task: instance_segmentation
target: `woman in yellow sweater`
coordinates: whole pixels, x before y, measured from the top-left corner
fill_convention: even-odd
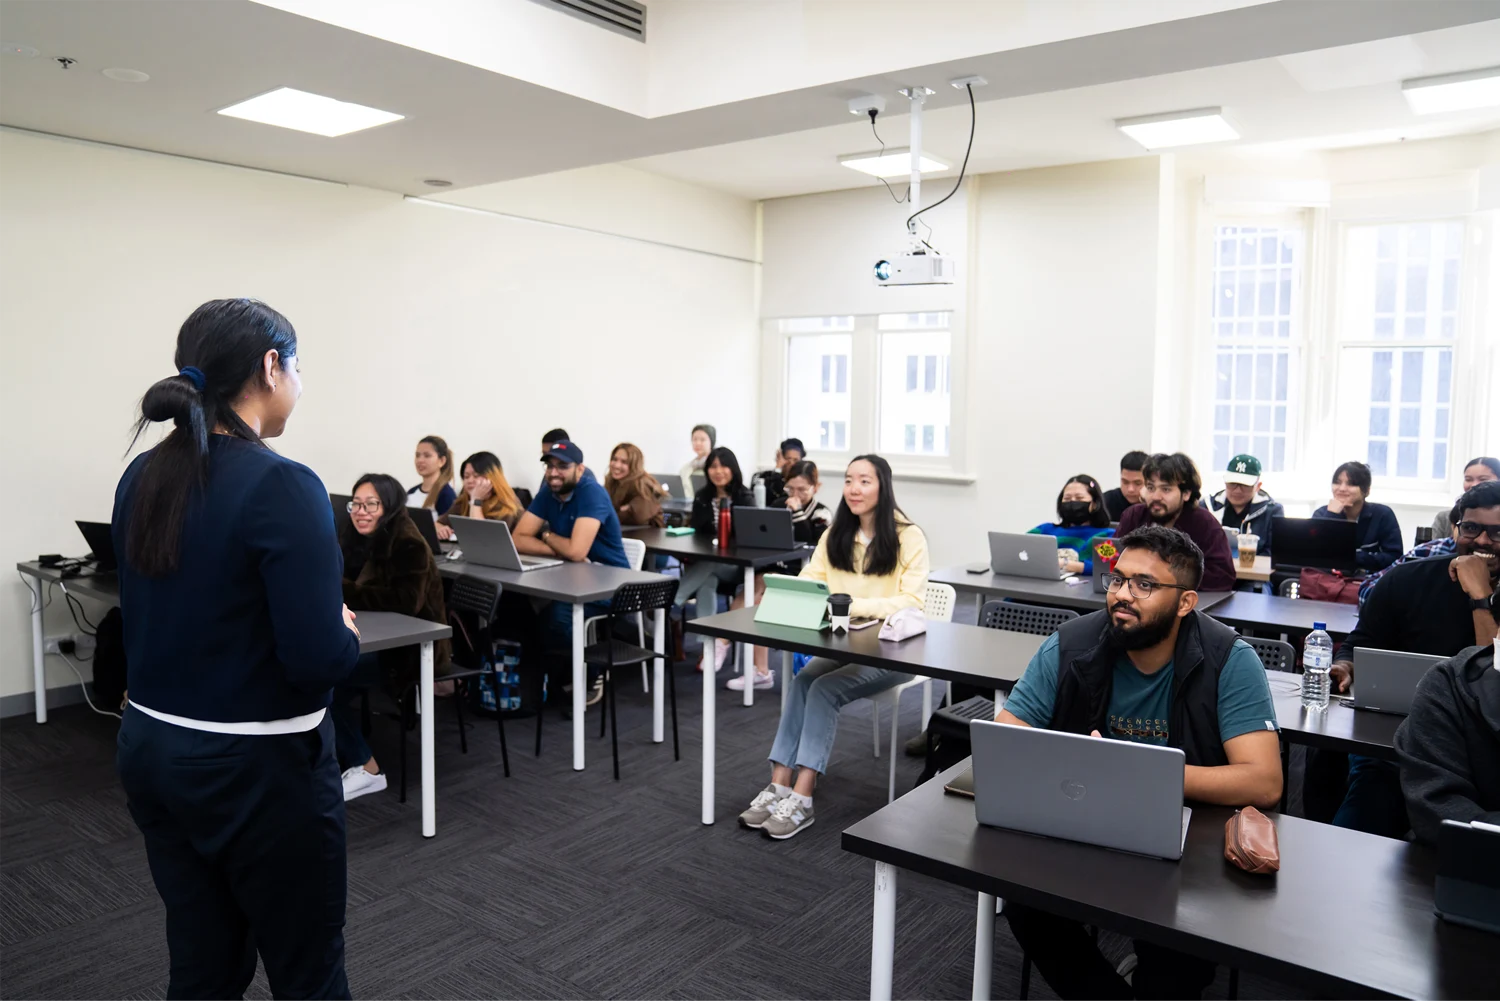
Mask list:
[[[833,521],[801,575],[826,582],[830,592],[851,595],[851,617],[886,617],[903,608],[923,608],[929,567],[926,538],[895,503],[890,465],[878,455],[857,456],[846,469],[843,496]],[[790,838],[813,822],[812,795],[818,775],[826,770],[841,707],[912,679],[909,674],[815,658],[793,679],[770,756],[771,782],[739,817],[740,823],[778,840]]]

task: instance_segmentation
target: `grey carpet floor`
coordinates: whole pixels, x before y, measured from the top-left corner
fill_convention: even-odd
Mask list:
[[[396,725],[378,722],[372,745],[393,778],[392,789],[349,804],[347,967],[356,998],[853,998],[868,996],[872,864],[839,849],[840,831],[885,804],[887,760],[871,758],[869,709],[846,709],[814,826],[788,842],[774,842],[735,826],[732,818],[766,781],[765,759],[776,726],[779,698],[763,691],[747,710],[736,693],[720,690],[718,709],[718,825],[699,824],[700,677],[687,662],[677,667],[683,757],[650,740],[650,702],[637,681],[621,686],[621,782],[612,780],[608,739],[599,740],[595,712],[589,714],[587,771],[572,772],[569,723],[549,715],[541,758],[531,756],[531,720],[509,729],[513,778],[503,778],[493,722],[473,723],[468,755],[460,754],[451,706],[441,706],[438,722],[438,837],[422,839],[415,773],[416,737],[411,734],[412,797],[402,806],[394,789]],[[0,723],[0,996],[19,998],[140,998],[165,996],[168,962],[160,904],[112,766],[115,722],[76,706],[56,712],[45,727],[21,717]],[[975,897],[957,888],[903,873],[897,915],[896,996],[969,997]],[[995,940],[994,997],[1017,997],[1021,956],[1002,919]],[[1241,997],[1297,997],[1297,989],[1245,976]],[[921,768],[918,759],[899,757],[898,792],[910,788]],[[919,699],[908,697],[901,728],[903,739],[916,731]],[[1209,996],[1223,998],[1228,979],[1223,970]],[[270,996],[260,973],[248,996]],[[1123,955],[1128,944],[1109,938],[1107,948]],[[1034,977],[1033,997],[1053,996]]]

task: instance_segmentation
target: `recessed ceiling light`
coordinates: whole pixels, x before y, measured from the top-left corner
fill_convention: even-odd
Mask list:
[[[23,58],[34,58],[39,54],[36,48],[26,44],[9,42],[0,42],[0,54]]]
[[[218,114],[311,133],[329,137],[334,137],[401,120],[405,116],[353,103],[341,101],[288,87],[279,89],[220,110]]]
[[[149,82],[150,76],[146,73],[137,70],[122,68],[108,68],[101,71],[103,75],[110,79],[120,82],[135,83]]]
[[[453,182],[449,180],[437,178],[429,178],[423,180],[422,184],[437,188],[443,188],[451,186]]]
[[[1223,117],[1221,108],[1213,107],[1115,120],[1116,127],[1149,150],[1232,140],[1240,138],[1239,134]]]
[[[852,169],[877,177],[886,178],[908,176],[911,171],[911,156],[909,148],[888,148],[882,153],[878,151],[841,155],[838,159],[841,164]],[[950,169],[951,165],[941,160],[925,155],[920,155],[920,172],[924,174],[942,172]]]
[[[1426,114],[1473,109],[1500,105],[1500,66],[1470,71],[1408,80],[1402,82],[1403,93],[1416,114]]]

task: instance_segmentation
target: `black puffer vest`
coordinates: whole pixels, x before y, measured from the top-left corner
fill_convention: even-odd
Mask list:
[[[1220,766],[1228,764],[1218,726],[1218,677],[1238,636],[1233,629],[1195,610],[1181,622],[1173,657],[1173,678],[1170,704],[1168,746],[1182,749],[1188,766]],[[1048,729],[1083,734],[1096,730],[1107,734],[1108,708],[1112,692],[1114,666],[1121,653],[1109,643],[1107,611],[1101,610],[1064,623],[1059,629],[1059,667],[1054,711]]]

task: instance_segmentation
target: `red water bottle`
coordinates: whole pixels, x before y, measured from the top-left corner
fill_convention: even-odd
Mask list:
[[[719,502],[720,506],[718,525],[718,534],[717,545],[722,550],[727,550],[729,545],[731,529],[731,517],[729,501],[726,499]]]

